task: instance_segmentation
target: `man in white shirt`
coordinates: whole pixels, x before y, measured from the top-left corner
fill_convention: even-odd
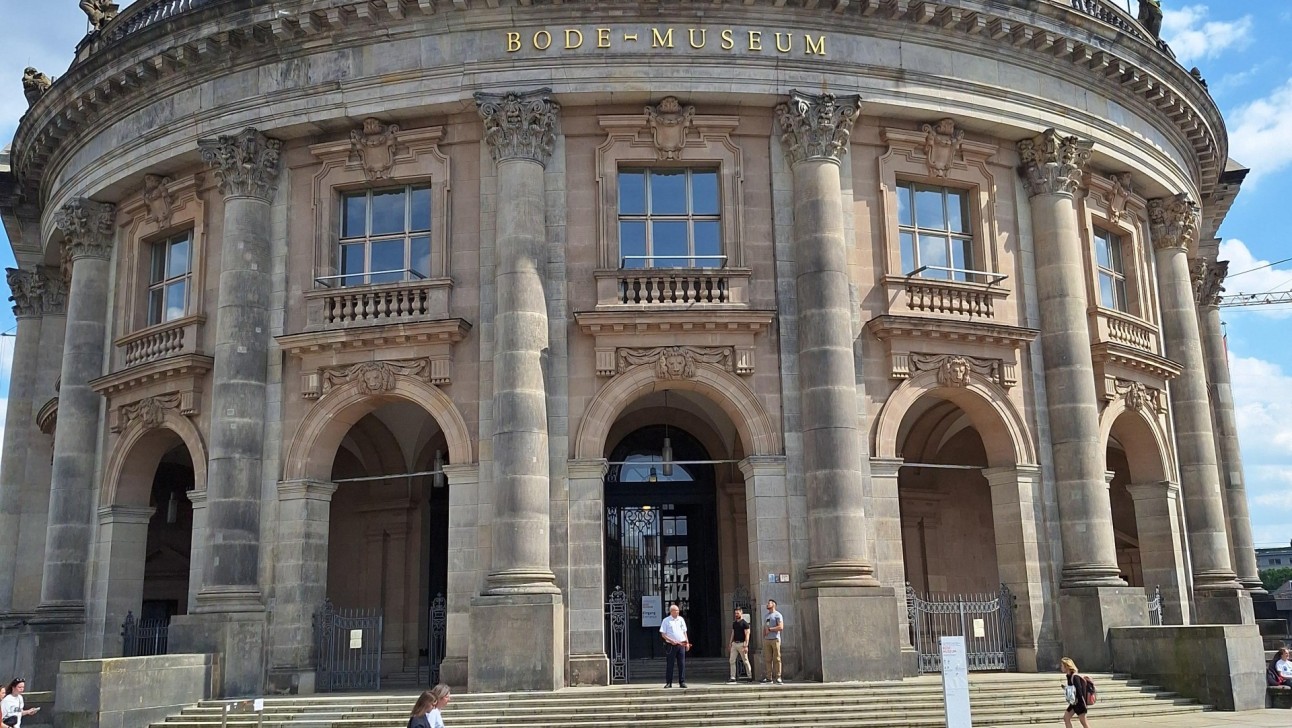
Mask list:
[[[680,615],[680,607],[676,604],[672,604],[669,610],[669,616],[664,619],[661,625],[660,632],[662,638],[666,644],[666,688],[672,687],[675,659],[678,666],[679,687],[684,688],[688,687],[685,680],[685,655],[691,646],[688,638],[686,622]]]

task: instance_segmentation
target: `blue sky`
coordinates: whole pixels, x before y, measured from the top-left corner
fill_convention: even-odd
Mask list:
[[[1223,259],[1230,260],[1231,279],[1226,284],[1229,293],[1292,289],[1292,242],[1285,212],[1292,187],[1292,43],[1292,2],[1281,0],[1185,2],[1162,0],[1167,12],[1163,33],[1185,67],[1199,66],[1228,123],[1232,157],[1253,169],[1221,231]],[[1292,363],[1292,305],[1224,310],[1256,545],[1287,545],[1292,539]],[[53,76],[61,75],[70,63],[73,47],[86,31],[85,18],[73,0],[5,0],[4,23],[0,25],[0,68],[6,81],[0,85],[0,139],[9,140],[26,106],[19,81],[23,68],[30,64]],[[8,385],[8,347],[0,347],[0,419],[3,415]],[[8,243],[0,230],[0,264],[14,265]],[[0,330],[11,331],[14,324],[9,306],[0,307]],[[1273,261],[1276,265],[1245,273]]]

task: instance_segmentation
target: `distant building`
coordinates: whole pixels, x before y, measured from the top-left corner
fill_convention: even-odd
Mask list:
[[[1255,549],[1258,570],[1283,567],[1292,567],[1292,543],[1287,546]]]

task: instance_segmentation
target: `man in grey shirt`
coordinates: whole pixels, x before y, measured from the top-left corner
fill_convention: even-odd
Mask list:
[[[764,643],[765,669],[763,683],[783,684],[782,677],[781,646],[781,634],[784,628],[784,618],[778,610],[775,600],[768,599],[766,606],[767,613],[765,617],[763,633]]]

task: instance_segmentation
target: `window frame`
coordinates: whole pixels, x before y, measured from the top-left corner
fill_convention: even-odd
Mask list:
[[[1114,211],[1116,181],[1094,173],[1087,173],[1086,178],[1086,194],[1078,196],[1078,215],[1084,244],[1089,306],[1157,327],[1156,306],[1150,303],[1156,299],[1156,286],[1151,267],[1151,246],[1147,245],[1147,209],[1144,200],[1136,194],[1122,195],[1120,208]],[[1125,308],[1109,307],[1103,300],[1100,283],[1102,267],[1098,263],[1096,237],[1099,231],[1118,237],[1121,245],[1121,260],[1126,302]]]
[[[1096,224],[1092,228],[1091,238],[1092,246],[1091,255],[1095,278],[1096,302],[1100,307],[1132,315],[1128,276],[1125,260],[1125,247],[1124,236],[1110,230],[1104,226]],[[1111,280],[1111,292],[1114,299],[1111,303],[1104,299],[1103,282],[1106,278]],[[1105,267],[1099,261],[1101,247],[1105,247],[1111,267]]]
[[[910,256],[914,265],[909,270],[901,270],[904,276],[916,276],[930,280],[946,280],[964,283],[988,283],[997,276],[992,272],[974,267],[980,257],[978,240],[974,229],[973,212],[976,205],[974,190],[914,180],[903,176],[896,179],[895,194],[898,204],[897,226],[899,260],[905,261],[907,250],[904,236],[911,236]],[[920,192],[936,192],[941,195],[943,228],[925,228],[920,225],[918,203]],[[922,263],[920,253],[923,246],[921,240],[926,237],[941,237],[945,241],[944,252],[949,266],[933,266]],[[964,231],[957,231],[952,228],[948,199],[955,195],[961,199],[960,208]],[[955,248],[958,241],[964,246],[966,268],[955,267]],[[911,223],[905,224],[901,220],[902,198],[906,198]],[[899,266],[904,269],[908,266],[903,262]]]
[[[428,280],[433,276],[434,262],[435,196],[431,180],[396,182],[390,185],[365,187],[360,189],[338,190],[338,212],[334,221],[336,274],[319,277],[327,288],[347,288],[408,282],[415,280]],[[374,196],[396,190],[404,191],[404,214],[403,231],[375,234],[371,233]],[[374,244],[403,240],[403,269],[397,269],[401,277],[396,280],[373,281],[372,276],[386,276],[391,274],[384,271],[374,272],[372,268],[372,253]],[[366,199],[364,231],[361,236],[344,236],[347,219],[347,201],[360,195]],[[424,228],[412,229],[413,191],[425,190],[429,217]],[[347,274],[343,271],[345,247],[362,245],[364,249],[364,272]],[[426,271],[416,271],[412,257],[413,240],[422,238],[426,239]],[[362,277],[362,282],[347,284],[347,278]]]
[[[625,173],[641,172],[643,176],[642,213],[625,213],[622,208],[623,198],[618,195],[616,205],[617,229],[619,233],[618,268],[626,269],[728,268],[729,257],[723,249],[723,195],[721,170],[716,165],[624,165],[616,171],[617,183],[621,183]],[[687,210],[683,213],[654,213],[652,180],[659,172],[682,170],[685,176],[684,194]],[[655,222],[670,223],[685,223],[687,231],[687,254],[683,256],[654,254]],[[696,172],[713,173],[715,185],[715,214],[695,213],[694,176]],[[641,223],[644,227],[644,255],[640,266],[629,265],[623,249],[623,227],[624,223]],[[696,254],[696,223],[718,223],[718,251],[715,256],[700,256]],[[684,259],[688,263],[681,266],[656,264],[658,260],[670,261]],[[617,187],[622,193],[622,184]]]
[[[194,239],[194,232],[190,229],[153,240],[145,244],[149,252],[146,279],[144,311],[145,328],[164,325],[186,318],[191,314],[191,302],[193,297]],[[172,249],[180,242],[187,243],[188,251],[185,272],[181,275],[171,276],[167,275],[170,267]],[[184,286],[184,304],[179,316],[168,317],[167,293],[169,289],[182,282]],[[153,320],[153,293],[160,293],[161,312],[159,320]],[[158,250],[164,250],[160,280],[153,280]]]

